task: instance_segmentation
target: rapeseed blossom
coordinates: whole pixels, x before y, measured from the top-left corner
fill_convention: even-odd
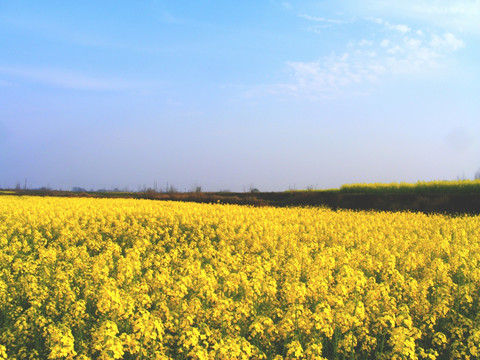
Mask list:
[[[0,196],[0,359],[253,359],[475,359],[480,355],[480,217],[433,215],[405,212],[359,212],[318,208],[261,208],[215,204],[201,204],[124,199],[82,199]]]

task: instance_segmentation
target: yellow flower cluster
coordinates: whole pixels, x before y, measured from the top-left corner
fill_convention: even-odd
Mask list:
[[[345,184],[340,187],[340,192],[355,193],[374,193],[378,194],[385,193],[439,193],[443,194],[454,193],[480,193],[480,179],[474,180],[465,180],[449,181],[445,180],[429,181],[419,181],[416,183],[408,183],[404,182],[398,183],[367,183]]]
[[[79,199],[0,196],[0,359],[312,359],[475,359],[480,357],[480,216],[455,217],[409,213],[335,211],[319,208],[258,208],[216,204],[202,204],[124,199]]]

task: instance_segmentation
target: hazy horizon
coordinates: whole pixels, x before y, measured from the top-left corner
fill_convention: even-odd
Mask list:
[[[156,186],[163,190],[168,184],[183,192],[199,186],[205,191],[245,191],[252,187],[265,191],[312,188],[325,189],[358,182],[410,182],[437,180],[472,179],[480,164],[480,69],[477,62],[480,57],[480,1],[408,0],[400,3],[386,0],[295,1],[189,2],[144,0],[139,2],[121,1],[46,2],[0,0],[0,188],[24,187],[33,188],[137,189]]]

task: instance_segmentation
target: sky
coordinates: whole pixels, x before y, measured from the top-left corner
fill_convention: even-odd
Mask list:
[[[160,189],[172,186],[186,192],[199,186],[206,191],[247,191],[252,188],[264,191],[336,188],[345,183],[471,179],[480,167],[480,0],[361,0],[312,1],[248,0],[242,1],[184,0],[112,0],[54,1],[0,0],[0,188],[43,187],[68,190],[73,187],[139,190],[155,186]]]

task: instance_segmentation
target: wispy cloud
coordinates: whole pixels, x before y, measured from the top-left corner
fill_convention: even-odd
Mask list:
[[[458,50],[465,46],[463,41],[450,32],[441,34],[424,32],[419,30],[415,31],[409,26],[404,24],[394,24],[388,21],[377,18],[373,19],[369,18],[357,22],[370,22],[377,25],[377,33],[383,36],[379,39],[376,35],[349,42],[341,54],[333,53],[313,61],[288,61],[286,66],[291,76],[291,81],[265,87],[265,91],[271,94],[285,94],[308,98],[334,98],[346,93],[363,93],[387,76],[426,74],[430,71],[440,68],[449,54]]]
[[[398,31],[402,33],[406,33],[410,31],[410,27],[404,24],[392,24],[389,22],[385,20],[378,18],[367,18],[367,20],[370,20],[380,25],[381,25],[390,30],[394,30]]]
[[[442,49],[451,50],[455,51],[465,46],[465,44],[462,40],[457,38],[451,33],[447,33],[442,36],[434,35],[433,34],[430,44],[432,47],[438,49],[438,48]]]
[[[393,15],[397,18],[411,19],[432,26],[440,27],[449,32],[466,32],[480,34],[480,26],[477,25],[480,18],[480,1],[476,0],[438,0],[434,1],[428,0],[405,0],[401,1],[385,0],[363,0],[361,4],[357,4],[358,10],[364,13],[379,13],[383,16]]]
[[[308,29],[309,31],[321,34],[327,29],[329,28],[347,23],[347,21],[345,20],[337,19],[333,19],[321,17],[313,16],[305,14],[300,14],[299,17],[309,20],[309,21],[314,23],[314,25],[310,26]]]
[[[289,62],[286,64],[292,74],[292,82],[274,85],[268,90],[272,93],[285,93],[300,97],[314,99],[320,98],[327,99],[338,97],[345,93],[345,89],[354,87],[365,82],[374,83],[386,70],[385,66],[377,62],[366,62],[358,61],[358,54],[356,59],[349,53],[347,52],[341,55],[332,54],[317,61],[307,62]],[[365,52],[364,56],[368,56]]]
[[[127,81],[120,79],[110,79],[94,77],[73,71],[61,69],[45,68],[13,67],[0,67],[0,73],[33,82],[66,89],[94,91],[122,91],[140,87],[142,84]]]
[[[333,19],[328,19],[328,18],[312,16],[304,14],[300,14],[299,16],[308,20],[325,23],[332,24],[343,24],[347,22],[348,21],[343,20]]]

